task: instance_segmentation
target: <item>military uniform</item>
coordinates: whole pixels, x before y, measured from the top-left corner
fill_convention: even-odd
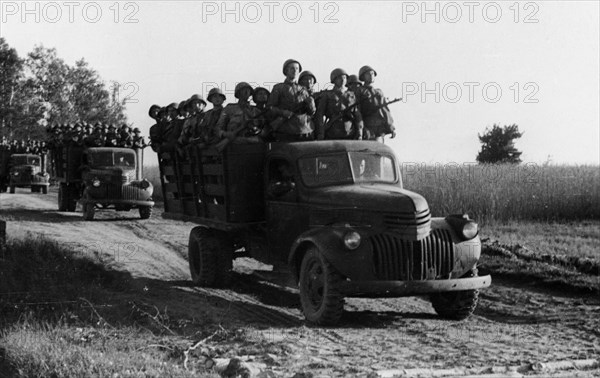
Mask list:
[[[364,139],[383,141],[383,136],[387,134],[394,134],[395,130],[393,118],[387,106],[383,106],[386,100],[382,91],[373,87],[370,83],[366,83],[357,89],[357,98],[359,102],[360,111],[363,117],[365,128]],[[376,77],[376,73],[370,66],[363,66],[359,72],[359,79],[363,81],[363,76],[367,71],[372,71]]]
[[[261,140],[256,136],[251,135],[247,132],[234,135],[234,132],[244,125],[251,127],[260,127],[260,119],[253,119],[261,113],[257,108],[252,106],[248,103],[236,103],[234,104],[228,104],[222,111],[216,125],[217,133],[217,137],[220,139],[227,138],[234,139],[234,142],[239,143],[249,143],[258,142]],[[252,123],[249,126],[248,122]]]

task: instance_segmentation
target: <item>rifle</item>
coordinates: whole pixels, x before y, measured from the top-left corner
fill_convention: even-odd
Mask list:
[[[265,115],[271,108],[267,108],[256,115],[249,118],[245,119],[241,126],[231,132],[233,134],[231,138],[226,138],[222,140],[215,144],[215,148],[216,148],[218,152],[222,152],[237,136],[240,132],[248,128],[248,122],[259,118]]]
[[[350,106],[346,108],[346,109],[336,116],[330,119],[325,123],[328,125],[330,125],[335,122],[344,118],[345,117],[352,117],[351,112],[359,106],[364,100],[361,100],[356,102]],[[379,110],[384,108],[391,104],[401,101],[402,101],[402,98],[396,98],[392,100],[384,102],[384,103],[377,106],[376,105],[376,110]],[[326,129],[328,128],[327,126]]]

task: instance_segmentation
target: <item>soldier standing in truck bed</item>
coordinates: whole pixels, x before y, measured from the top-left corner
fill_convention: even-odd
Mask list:
[[[180,117],[180,113],[178,109],[178,104],[172,103],[166,107],[167,114],[165,120],[165,122],[161,123],[161,135],[162,143],[160,147],[159,151],[171,152],[176,149],[177,140],[181,133],[181,129],[184,121]]]
[[[236,143],[257,143],[262,141],[257,135],[252,135],[248,131],[254,128],[259,128],[262,130],[261,120],[256,118],[260,113],[257,108],[250,105],[249,101],[250,97],[253,93],[252,87],[246,82],[241,82],[236,85],[234,94],[238,101],[236,104],[228,104],[223,110],[217,123],[217,128],[221,139],[226,138]]]
[[[127,124],[123,124],[120,129],[119,134],[118,146],[128,148],[132,147],[133,143],[133,138],[129,127]]]
[[[136,127],[133,131],[134,135],[133,138],[132,147],[134,150],[141,149],[147,147],[146,141],[145,140],[141,133],[140,129]]]
[[[383,143],[385,134],[391,134],[391,138],[395,138],[395,128],[393,124],[393,119],[387,106],[381,106],[385,104],[385,98],[383,92],[379,89],[374,88],[373,85],[377,73],[372,67],[365,65],[359,69],[358,79],[365,83],[358,90],[358,98],[360,110],[365,124],[365,133],[364,138],[370,140],[376,140]]]
[[[193,143],[199,146],[204,146],[217,143],[220,139],[221,132],[217,125],[223,109],[223,104],[226,100],[226,96],[222,92],[220,88],[213,88],[208,92],[207,100],[212,103],[213,108],[206,112],[199,127],[200,131],[200,135],[197,139],[193,140]]]
[[[353,92],[357,98],[358,100],[359,91],[362,86],[362,82],[359,80],[357,75],[352,74],[348,77],[347,86],[348,90]]]
[[[276,141],[295,141],[310,140],[314,139],[311,124],[311,118],[314,114],[316,110],[314,100],[310,95],[306,89],[297,83],[298,74],[303,70],[300,64],[297,60],[289,59],[283,63],[283,72],[286,77],[285,81],[274,86],[270,96],[268,104],[276,118],[271,122],[270,126],[272,130],[273,136]]]
[[[204,110],[207,104],[205,100],[198,94],[193,94],[187,102],[187,108],[189,112],[189,116],[184,122],[181,134],[178,140],[179,147],[182,149],[189,145],[190,141],[199,137],[201,133],[200,128],[201,123],[205,115]]]
[[[333,89],[324,93],[319,102],[315,118],[317,139],[319,140],[328,139],[362,139],[363,135],[363,123],[361,115],[356,102],[356,98],[353,92],[347,90],[346,84],[348,75],[344,69],[337,68],[330,73],[330,80],[335,85]]]
[[[160,128],[161,119],[164,114],[164,110],[158,105],[152,105],[149,109],[148,115],[153,119],[156,123],[150,127],[149,131],[150,145],[154,152],[158,152],[159,147],[162,142]]]

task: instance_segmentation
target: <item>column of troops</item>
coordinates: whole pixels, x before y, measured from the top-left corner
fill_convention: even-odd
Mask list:
[[[141,149],[146,148],[147,144],[139,128],[132,128],[124,123],[120,128],[112,124],[108,125],[97,122],[94,126],[85,122],[79,122],[74,124],[55,124],[47,128],[48,140],[49,148],[68,146],[101,147],[121,147],[137,149]]]
[[[335,86],[331,89],[318,92],[312,91],[318,79],[309,71],[303,71],[300,63],[292,58],[283,63],[284,82],[274,85],[271,92],[263,87],[253,88],[247,81],[237,84],[233,93],[238,102],[222,106],[227,98],[218,87],[209,91],[207,101],[212,103],[212,109],[204,112],[207,102],[199,95],[195,94],[186,100],[163,107],[154,104],[149,110],[149,116],[157,122],[150,129],[150,145],[155,152],[178,150],[180,156],[185,156],[190,146],[202,147],[232,143],[284,142],[341,139],[383,141],[385,135],[395,136],[394,124],[383,92],[373,86],[377,72],[367,65],[360,68],[358,75],[349,75],[344,69],[336,68],[330,73],[330,82]]]
[[[48,147],[45,141],[33,140],[29,139],[25,140],[10,140],[4,136],[0,140],[0,150],[4,150],[9,152],[11,154],[40,154],[47,153]]]

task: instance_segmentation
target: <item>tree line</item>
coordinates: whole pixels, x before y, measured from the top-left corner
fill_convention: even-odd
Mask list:
[[[5,39],[0,37],[0,135],[12,139],[44,139],[46,125],[81,122],[111,124],[121,124],[127,121],[125,113],[125,100],[119,98],[117,85],[108,89],[99,75],[82,57],[71,66],[58,56],[56,49],[37,46],[24,57],[20,57],[15,49],[9,46]]]

